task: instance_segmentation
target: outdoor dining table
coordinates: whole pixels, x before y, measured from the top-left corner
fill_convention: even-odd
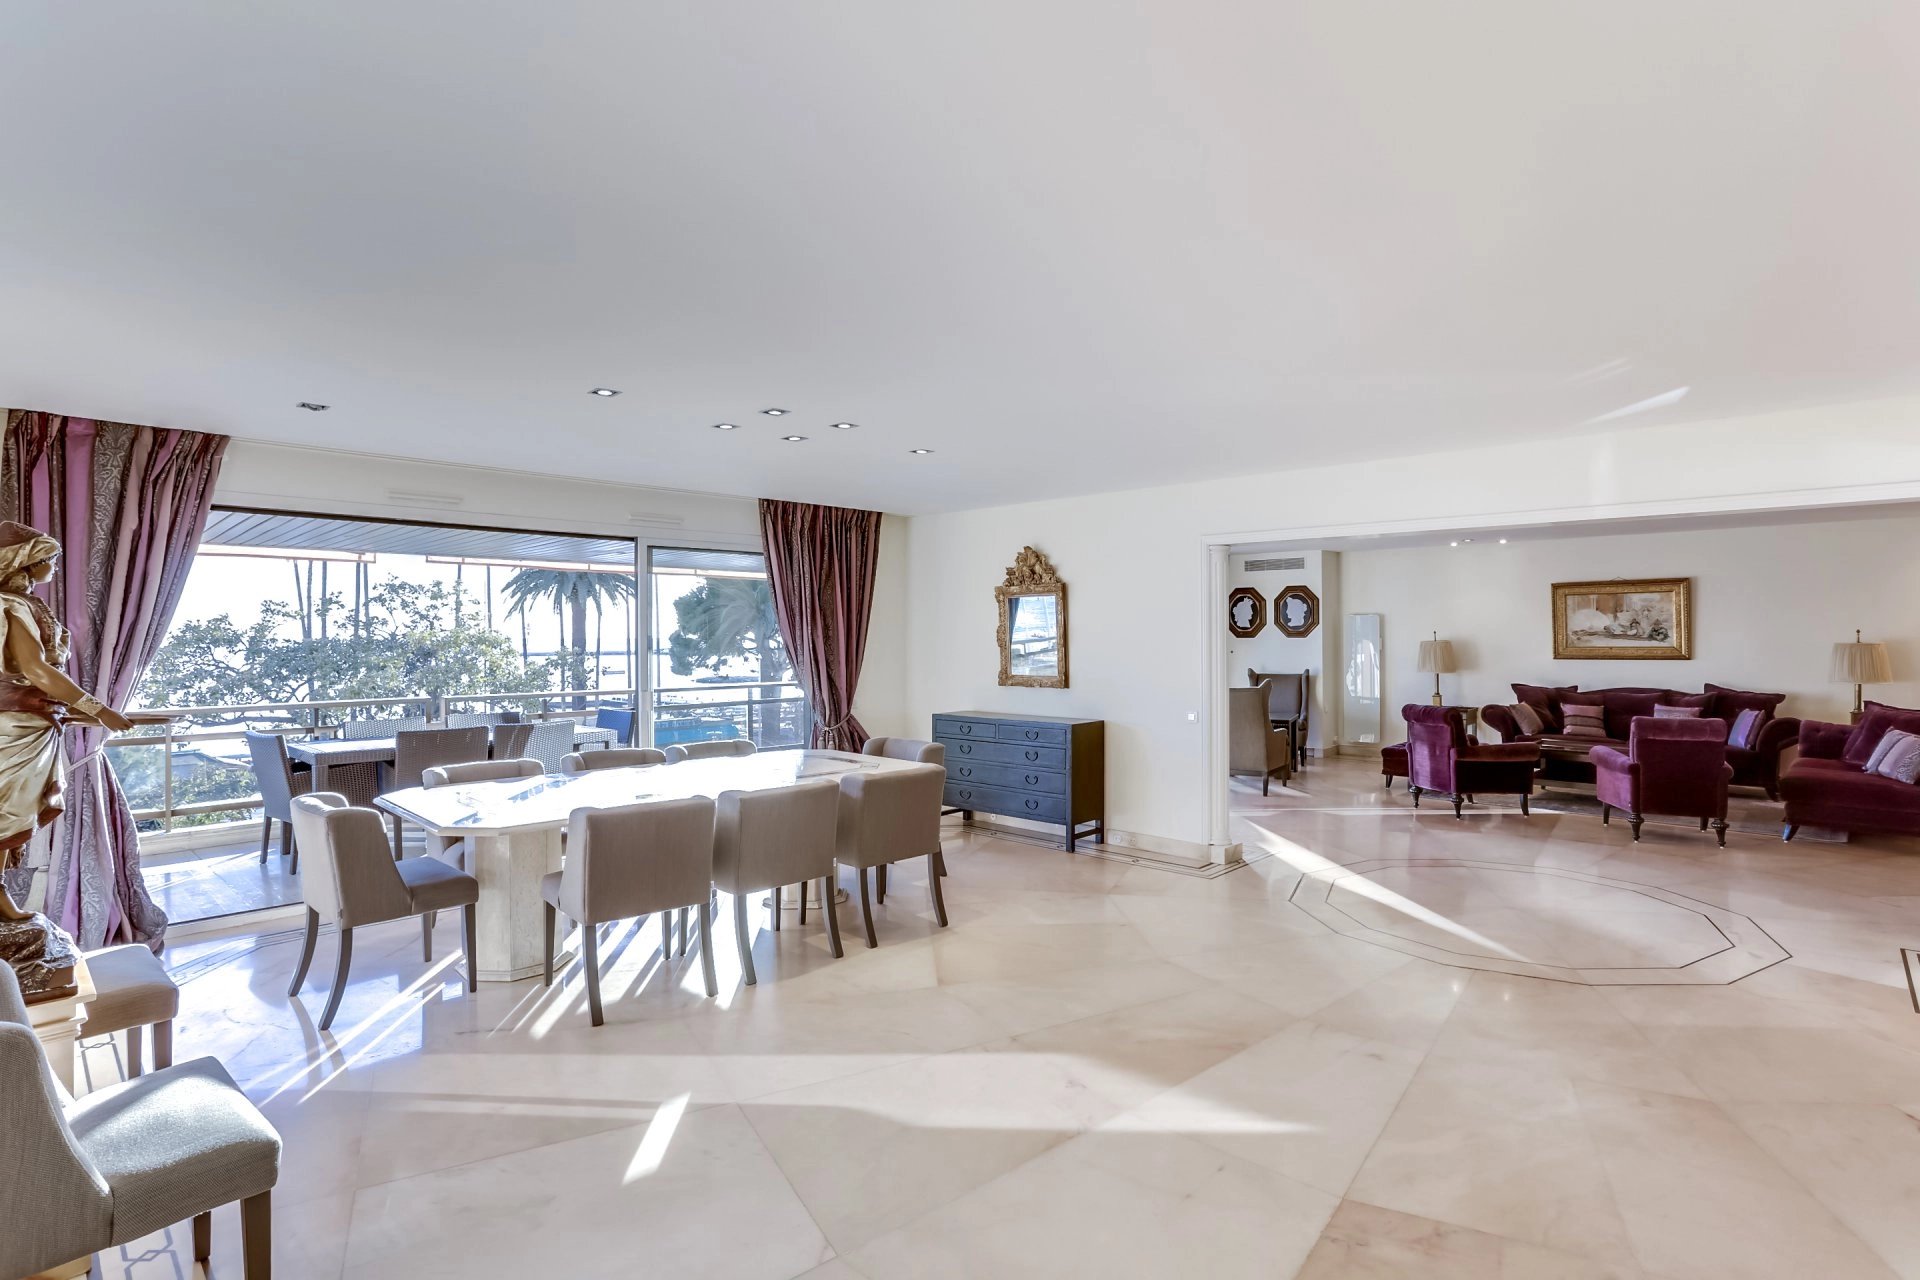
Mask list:
[[[312,792],[335,791],[345,795],[353,804],[370,804],[375,797],[374,767],[382,763],[392,763],[396,757],[396,738],[390,737],[359,739],[321,738],[287,738],[284,743],[291,761],[308,765],[313,771]],[[595,746],[609,747],[617,745],[619,735],[615,730],[576,724],[573,735],[573,746],[577,749]]]
[[[748,756],[699,759],[672,764],[601,769],[574,775],[555,774],[490,782],[397,790],[379,797],[376,805],[435,835],[466,840],[467,870],[478,878],[476,973],[480,981],[510,982],[541,974],[545,969],[541,878],[561,868],[562,834],[574,810],[698,796],[717,797],[724,791],[757,791],[797,785],[814,779],[919,768],[914,762],[827,750],[776,750]],[[567,957],[556,941],[556,963]]]

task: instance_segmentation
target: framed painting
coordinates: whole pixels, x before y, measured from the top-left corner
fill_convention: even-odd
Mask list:
[[[1558,583],[1552,585],[1554,645],[1554,658],[1615,660],[1692,658],[1692,607],[1689,577],[1630,581],[1622,580]]]

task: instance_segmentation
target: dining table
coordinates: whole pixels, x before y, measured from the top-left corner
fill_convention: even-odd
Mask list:
[[[401,788],[378,797],[377,806],[434,835],[466,842],[467,870],[479,880],[474,967],[479,981],[513,982],[543,973],[546,965],[542,878],[561,869],[563,834],[574,811],[701,796],[716,798],[727,791],[761,791],[856,774],[901,771],[924,767],[914,762],[829,750],[785,749],[740,756],[689,760],[677,763],[610,768],[427,788]],[[566,958],[562,942],[556,940],[556,965]]]
[[[398,742],[393,736],[359,739],[333,738],[285,738],[285,745],[289,759],[312,769],[312,792],[334,791],[344,795],[354,804],[371,804],[376,794],[375,771],[378,764],[395,762]],[[617,746],[619,737],[615,730],[576,723],[573,733],[574,749]]]

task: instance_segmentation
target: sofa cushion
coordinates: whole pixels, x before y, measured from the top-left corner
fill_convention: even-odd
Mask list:
[[[1909,732],[1920,732],[1920,710],[1900,708],[1876,702],[1868,701],[1861,719],[1848,736],[1841,759],[1858,768],[1864,768],[1874,749],[1889,730],[1897,729]]]
[[[1604,709],[1606,737],[1629,740],[1632,720],[1639,717],[1652,716],[1655,708],[1661,704],[1665,691],[1624,690],[1602,690],[1598,698]],[[1593,696],[1590,692],[1586,697],[1590,701]]]
[[[1857,766],[1841,760],[1802,757],[1796,760],[1782,780],[1781,788],[1790,800],[1813,804],[1821,809],[1844,808],[1860,811],[1880,810],[1907,815],[1920,815],[1920,786],[1909,785],[1863,771]]]
[[[1545,722],[1540,712],[1525,702],[1511,704],[1508,708],[1520,733],[1525,736],[1536,737],[1544,730]]]
[[[1652,714],[1655,718],[1668,719],[1691,719],[1702,718],[1704,709],[1700,706],[1683,706],[1662,704],[1654,706]]]
[[[1673,692],[1664,704],[1678,707],[1699,709],[1701,716],[1705,718],[1714,718],[1719,716],[1719,696],[1710,692],[1690,695]]]
[[[1722,718],[1731,720],[1736,711],[1750,708],[1764,712],[1763,719],[1770,719],[1787,696],[1783,693],[1771,693],[1737,690],[1706,682],[1705,687],[1706,693],[1715,696],[1715,708],[1725,713]]]
[[[1610,735],[1607,731],[1605,708],[1601,705],[1572,702],[1561,703],[1565,737],[1601,740],[1625,735]]]
[[[1559,705],[1565,698],[1578,692],[1577,686],[1553,687],[1515,683],[1510,686],[1517,698],[1533,708],[1541,717],[1546,732],[1560,732],[1563,723],[1558,710]]]
[[[1896,729],[1884,735],[1869,760],[1864,771],[1910,785],[1920,779],[1920,735]]]

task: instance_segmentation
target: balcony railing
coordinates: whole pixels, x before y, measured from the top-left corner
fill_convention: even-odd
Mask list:
[[[256,818],[261,802],[243,736],[248,730],[321,737],[338,735],[342,724],[358,719],[419,716],[442,721],[450,712],[515,710],[534,719],[588,719],[601,709],[631,710],[640,691],[629,688],[576,691],[475,693],[448,696],[321,700],[143,709],[141,713],[168,717],[164,724],[144,725],[108,741],[109,755],[143,834]],[[743,682],[653,690],[651,700],[654,745],[744,736],[763,749],[799,747],[806,743],[806,701],[794,682]]]

